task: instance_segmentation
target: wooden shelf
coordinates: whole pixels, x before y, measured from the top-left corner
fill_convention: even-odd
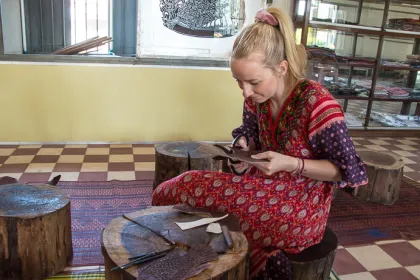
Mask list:
[[[324,29],[328,29],[346,32],[356,33],[363,34],[367,34],[379,36],[399,37],[402,38],[420,38],[420,32],[414,32],[399,30],[388,29],[384,31],[379,28],[375,27],[371,27],[356,25],[341,24],[333,23],[318,21],[309,21],[309,27],[316,28]]]
[[[399,70],[416,71],[420,71],[420,68],[405,66],[396,66],[386,65],[382,65],[381,64],[380,69],[387,70]]]
[[[325,65],[329,65],[338,67],[339,68],[348,68],[352,67],[363,68],[367,68],[372,69],[376,67],[375,65],[370,65],[354,63],[342,63],[328,62],[324,62],[313,60],[309,60],[310,62],[317,63]],[[380,65],[379,68],[383,70],[397,70],[416,71],[420,71],[420,67],[400,66],[384,65]]]
[[[308,43],[314,44],[308,30],[310,28],[331,31],[336,31],[337,34],[345,34],[353,39],[346,48],[351,48],[351,56],[355,57],[357,53],[359,37],[376,37],[379,43],[375,49],[376,53],[375,58],[375,65],[340,63],[313,61],[313,63],[318,63],[328,65],[337,69],[354,69],[350,67],[356,67],[359,69],[366,69],[367,74],[362,77],[371,80],[372,86],[376,86],[380,77],[381,72],[388,70],[402,71],[406,71],[407,81],[403,84],[408,88],[413,88],[418,80],[418,75],[420,68],[407,65],[400,66],[386,65],[382,65],[382,61],[386,61],[383,56],[383,51],[385,47],[385,42],[391,39],[410,39],[414,44],[411,54],[420,54],[420,32],[414,32],[388,28],[387,22],[389,22],[391,7],[395,2],[401,0],[384,0],[383,14],[381,18],[381,23],[380,27],[373,27],[360,25],[363,21],[362,19],[363,1],[359,1],[354,5],[357,9],[356,16],[353,20],[356,24],[346,24],[327,22],[323,20],[311,20],[310,16],[311,14],[312,0],[304,0],[305,10],[303,16],[297,15],[302,0],[294,0],[294,17],[296,25],[302,28],[301,39],[301,44],[307,48]],[[370,128],[370,115],[374,102],[399,102],[401,106],[400,114],[405,115],[410,113],[411,103],[417,105],[415,115],[420,115],[420,97],[398,98],[393,98],[389,95],[381,97],[380,95],[376,96],[372,93],[368,97],[364,97],[351,95],[333,95],[337,100],[360,100],[367,105],[367,111],[363,128],[366,129]],[[353,71],[349,71],[348,76],[348,81],[355,79],[357,72]],[[420,134],[420,129],[416,127],[413,131]],[[417,4],[419,0],[406,0]],[[405,12],[412,13],[409,7]],[[395,40],[398,41],[409,41],[407,40]],[[369,69],[372,69],[370,76]],[[367,1],[375,1],[373,0],[364,0]],[[335,2],[334,5],[339,5]]]
[[[309,60],[309,62],[317,63],[325,65],[329,65],[338,67],[339,68],[348,68],[352,67],[363,68],[367,68],[372,69],[376,67],[375,65],[370,65],[359,63],[342,63],[328,62],[324,62],[313,60]]]
[[[385,98],[375,97],[374,96],[373,101],[378,101],[395,102],[410,102],[419,103],[420,101],[420,97],[416,98],[413,99],[412,97],[406,98],[405,99],[401,98],[402,99],[394,98]]]
[[[364,100],[368,101],[369,99],[368,97],[364,97],[349,95],[334,95],[333,93],[333,97],[338,100]]]

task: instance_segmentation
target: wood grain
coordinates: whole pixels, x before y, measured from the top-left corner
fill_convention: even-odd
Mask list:
[[[149,231],[130,222],[121,217],[112,220],[102,233],[102,249],[105,260],[105,269],[106,279],[137,279],[138,275],[138,271],[143,265],[131,267],[123,271],[119,270],[110,272],[110,269],[127,263],[129,258],[139,254],[170,248],[162,239],[158,238]],[[171,205],[163,207],[150,207],[146,209],[127,214],[131,218],[157,230],[162,234],[174,241],[178,241],[192,245],[211,242],[216,235],[205,232],[206,226],[200,227],[193,230],[181,231],[174,221],[192,221],[200,218],[193,215],[189,215],[173,209]],[[218,260],[211,262],[209,268],[198,275],[190,279],[194,280],[215,279],[248,279],[249,246],[245,236],[240,232],[234,232],[230,232],[234,245],[234,250],[220,255]],[[223,236],[219,233],[220,240],[224,242]]]
[[[156,146],[155,151],[155,177],[153,186],[153,190],[160,184],[190,170],[200,170],[219,171],[219,161],[213,160],[213,156],[211,154],[203,152],[199,150],[200,144],[197,142],[172,142],[159,145]]]
[[[69,198],[58,188],[48,185],[34,186],[16,183],[0,186],[0,279],[43,279],[61,272],[68,264],[72,257],[70,202]]]
[[[292,266],[292,280],[329,280],[338,245],[338,239],[331,229],[327,227],[324,233],[322,241],[318,244],[308,248],[299,254],[286,254]]]
[[[393,153],[386,153],[374,151],[358,151],[359,154],[365,164],[367,170],[368,180],[369,180],[367,185],[357,187],[353,192],[353,196],[369,201],[385,205],[392,205],[398,200],[403,174],[404,163],[401,157]]]

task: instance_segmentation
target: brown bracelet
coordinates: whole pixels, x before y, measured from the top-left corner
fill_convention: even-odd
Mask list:
[[[298,174],[301,168],[301,160],[302,159],[298,158],[298,163],[296,168],[291,174],[294,176]]]

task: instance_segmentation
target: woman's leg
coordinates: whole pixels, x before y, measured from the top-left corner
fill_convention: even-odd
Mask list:
[[[292,280],[292,271],[290,263],[286,255],[281,251],[276,250],[274,253],[267,254],[264,266],[259,271],[255,273],[255,277],[251,274],[251,280]]]
[[[263,203],[262,196],[268,195],[267,191],[275,181],[252,177],[248,175],[242,176],[227,173],[200,171],[189,171],[178,176],[159,185],[153,193],[152,205],[158,206],[180,204],[184,203],[194,207],[205,208],[211,211],[223,211],[234,215],[239,218],[242,230],[245,235],[252,246],[250,272],[251,276],[255,275],[260,271],[265,268],[261,275],[265,276],[273,274],[272,279],[289,279],[287,278],[273,278],[276,274],[286,277],[289,272],[287,259],[282,252],[277,250],[272,257],[269,251],[261,249],[273,235],[272,231],[279,227],[275,222],[267,224],[264,222],[266,218],[275,214],[268,212],[276,207]],[[261,279],[270,279],[268,278],[258,278]]]

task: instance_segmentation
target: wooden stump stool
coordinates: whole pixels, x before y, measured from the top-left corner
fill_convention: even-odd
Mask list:
[[[0,185],[0,279],[43,279],[61,272],[68,264],[72,257],[71,223],[70,204],[69,198],[57,187],[49,185],[32,186],[18,183]]]
[[[213,156],[199,151],[199,142],[172,142],[159,145],[156,146],[155,151],[155,177],[153,186],[153,190],[161,183],[177,176],[186,171],[193,170],[219,170],[219,161],[213,160]]]
[[[386,153],[374,151],[358,151],[361,158],[366,165],[368,178],[369,181],[367,185],[356,188],[353,193],[353,196],[366,200],[386,205],[392,205],[398,200],[403,174],[404,163],[400,156],[393,153]]]
[[[218,248],[222,245],[226,246],[224,239],[222,234],[214,234],[206,232],[207,225],[183,231],[174,222],[188,222],[200,219],[200,217],[194,215],[186,214],[175,209],[171,206],[165,206],[163,207],[150,207],[146,209],[127,214],[128,219],[121,217],[113,219],[104,230],[102,234],[102,250],[105,262],[105,278],[108,280],[130,280],[143,279],[142,277],[138,278],[139,272],[154,260],[147,263],[130,267],[123,270],[117,270],[111,271],[112,268],[125,264],[129,262],[129,257],[137,256],[143,254],[168,249],[169,247],[163,240],[143,225],[173,241],[181,242],[192,246],[209,243]],[[239,231],[230,231],[231,236],[235,247],[233,252],[219,254],[218,259],[209,263],[209,267],[196,276],[188,279],[190,280],[219,279],[248,279],[249,247],[246,237]],[[142,225],[138,225],[129,220],[132,220]],[[233,215],[228,218],[235,218]]]
[[[327,226],[322,241],[318,244],[310,247],[298,254],[286,254],[291,264],[292,270],[292,280],[325,280],[329,279],[338,245],[338,240],[335,234]]]

